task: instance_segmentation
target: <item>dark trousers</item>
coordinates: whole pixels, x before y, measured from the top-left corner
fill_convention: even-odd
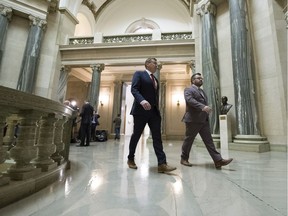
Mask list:
[[[80,130],[81,131],[80,134],[81,140],[80,145],[84,145],[86,139],[86,145],[89,145],[90,143],[91,126],[91,124],[89,123],[81,123]]]
[[[136,148],[139,140],[147,123],[151,131],[153,141],[153,145],[154,151],[157,157],[158,162],[158,166],[159,165],[166,163],[166,156],[163,150],[163,147],[161,135],[161,117],[157,111],[155,109],[150,116],[136,115],[133,116],[134,120],[133,133],[130,140],[129,147],[129,152],[128,159],[134,160]]]
[[[115,127],[115,140],[118,139],[120,139],[120,127]]]
[[[96,125],[97,127],[96,123],[92,123],[91,128],[91,138],[94,142],[96,139]]]
[[[191,123],[189,122],[185,123],[186,127],[186,129],[184,141],[182,147],[182,151],[181,158],[185,160],[188,160],[192,145],[197,134],[199,133],[205,145],[205,146],[214,162],[220,161],[222,159],[221,154],[217,151],[212,138],[210,130],[209,121],[204,122],[206,123]]]

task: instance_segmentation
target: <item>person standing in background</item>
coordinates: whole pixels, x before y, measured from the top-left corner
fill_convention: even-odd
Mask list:
[[[91,131],[91,139],[92,141],[96,141],[96,128],[99,124],[98,118],[99,120],[100,116],[95,110],[94,110],[92,118]]]
[[[119,113],[116,118],[113,120],[114,126],[115,136],[114,140],[118,139],[119,141],[120,139],[120,135],[121,121],[122,121]]]
[[[91,127],[93,112],[94,112],[94,108],[90,105],[89,101],[85,101],[85,103],[82,107],[80,115],[81,119],[81,123],[80,130],[81,130],[80,135],[80,145],[78,146],[89,146],[90,144]],[[86,140],[86,145],[85,143]]]

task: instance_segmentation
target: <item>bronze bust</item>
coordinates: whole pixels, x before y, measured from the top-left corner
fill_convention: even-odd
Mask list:
[[[224,96],[220,99],[222,99],[222,104],[220,110],[220,114],[222,115],[226,115],[229,111],[233,105],[227,103],[228,99],[226,96]]]

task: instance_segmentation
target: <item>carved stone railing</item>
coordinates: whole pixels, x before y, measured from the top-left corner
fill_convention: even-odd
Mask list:
[[[127,34],[125,35],[124,35],[103,36],[102,41],[102,43],[106,44],[117,43],[137,43],[142,42],[153,41],[153,35],[151,34]],[[161,38],[158,39],[160,40],[167,41],[167,40],[171,41],[176,40],[191,40],[192,38],[192,32],[177,32],[173,33],[161,33]],[[92,37],[74,37],[69,39],[69,45],[75,45],[82,44],[80,45],[87,44],[93,44],[94,42],[94,38]]]
[[[59,179],[61,172],[69,167],[69,151],[72,122],[74,115],[73,109],[62,104],[48,99],[16,90],[0,86],[0,181],[0,208],[37,191]],[[18,127],[17,134],[15,130],[16,124]],[[6,132],[4,135],[4,127]]]

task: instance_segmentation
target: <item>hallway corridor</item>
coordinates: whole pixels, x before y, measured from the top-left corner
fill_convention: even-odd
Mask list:
[[[181,141],[164,141],[164,149],[167,156],[168,163],[178,168],[169,174],[158,174],[157,169],[157,162],[151,143],[141,140],[138,145],[136,153],[135,161],[138,166],[137,170],[129,169],[126,164],[127,160],[128,146],[130,137],[121,137],[121,141],[94,142],[88,147],[77,147],[71,143],[70,153],[71,169],[64,174],[59,181],[33,195],[0,210],[0,216],[26,216],[30,215],[41,216],[180,216],[281,216],[287,215],[287,154],[283,152],[256,153],[235,151],[222,152],[223,158],[234,157],[233,162],[220,170],[216,170],[208,153],[205,148],[193,146],[190,158],[193,166],[188,168],[180,164]]]

